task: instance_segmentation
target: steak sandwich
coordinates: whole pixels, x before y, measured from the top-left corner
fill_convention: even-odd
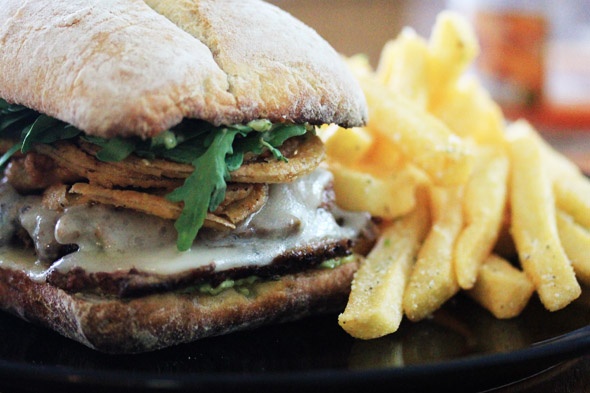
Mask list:
[[[7,0],[0,8],[0,140],[3,179],[0,188],[0,307],[32,322],[41,324],[92,348],[109,353],[133,353],[153,350],[206,337],[343,308],[355,270],[374,239],[370,216],[344,211],[334,203],[331,174],[322,167],[323,147],[314,126],[332,122],[347,127],[364,125],[368,111],[361,90],[337,54],[317,33],[276,7],[256,0],[81,0],[31,1]]]

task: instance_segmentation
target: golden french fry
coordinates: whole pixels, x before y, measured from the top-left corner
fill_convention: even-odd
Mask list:
[[[462,209],[462,187],[430,187],[432,226],[418,254],[417,259],[409,279],[403,299],[403,306],[406,316],[413,321],[421,320],[435,311],[447,300],[455,294],[459,289],[452,260],[454,244],[463,224]]]
[[[344,311],[339,317],[339,325],[355,338],[370,339],[380,337],[397,331],[403,317],[402,301],[404,289],[419,247],[429,227],[429,211],[422,201],[411,213],[394,222],[382,232],[378,242],[361,265],[354,278],[348,302]]]
[[[346,129],[336,125],[332,125],[319,134],[325,145],[327,155],[331,158],[340,162],[345,162],[350,165],[360,161],[370,148],[374,138],[365,128],[358,127]]]
[[[562,211],[557,211],[557,226],[560,239],[566,254],[571,261],[573,267],[577,278],[581,282],[586,285],[590,285],[590,231],[576,223],[572,217]]]
[[[366,211],[375,216],[390,219],[399,217],[414,209],[416,202],[416,189],[424,180],[420,172],[407,165],[394,172],[382,177],[368,171],[348,167],[336,162],[329,162],[330,168],[334,176],[334,188],[337,204],[347,210],[356,211]]]
[[[528,303],[534,291],[534,285],[525,273],[514,266],[504,259],[494,254],[490,254],[483,263],[479,271],[477,281],[473,288],[466,293],[482,306],[492,313],[496,318],[503,319],[512,318],[519,315]]]
[[[361,169],[366,170],[372,173],[377,173],[384,176],[394,173],[405,166],[412,166],[418,171],[420,170],[413,166],[404,156],[397,146],[394,144],[387,138],[379,134],[373,134],[373,143],[357,166]]]
[[[576,222],[590,230],[590,181],[580,173],[579,175],[572,175],[562,174],[560,177],[557,173],[553,180],[553,185],[555,196],[557,206],[561,209],[566,212],[574,218]]]
[[[466,186],[464,196],[464,204],[465,226],[460,233],[455,246],[454,259],[455,269],[459,286],[464,289],[472,288],[477,278],[479,269],[484,260],[488,257],[497,242],[503,222],[507,199],[507,186],[509,166],[508,156],[501,154],[494,154],[490,157],[482,151],[479,155],[480,161],[476,167],[472,176]]]
[[[462,288],[498,319],[511,318],[521,313],[535,290],[546,309],[553,311],[562,308],[581,295],[580,283],[590,284],[590,180],[568,159],[552,147],[524,120],[507,125],[501,110],[476,78],[464,73],[480,51],[474,31],[461,15],[447,11],[440,13],[428,41],[407,28],[384,46],[376,71],[372,69],[366,57],[358,56],[348,59],[349,67],[361,84],[369,107],[369,122],[366,127],[347,132],[335,127],[325,134],[319,132],[327,147],[328,165],[334,174],[337,202],[346,209],[369,211],[373,216],[397,220],[385,230],[356,277],[347,308],[339,318],[340,325],[353,336],[368,339],[397,331],[403,314],[413,322],[428,317]],[[425,186],[430,200],[423,205],[415,193]],[[413,222],[421,215],[430,217],[419,229]],[[519,260],[523,271],[509,263],[507,258]]]
[[[515,242],[521,264],[533,282],[543,304],[548,310],[553,311],[563,308],[580,295],[581,289],[570,262],[565,253],[558,236],[554,200],[550,179],[546,169],[541,147],[531,126],[523,120],[512,124],[508,128],[508,142],[511,165],[510,200],[512,221],[511,232]]]
[[[430,64],[429,71],[431,98],[435,100],[444,93],[448,86],[454,84],[459,77],[467,68],[479,53],[479,44],[475,33],[472,27],[464,17],[457,13],[450,11],[442,11],[437,17],[429,41]]]
[[[505,141],[504,134],[504,118],[501,110],[497,103],[493,101],[489,94],[474,77],[463,77],[455,84],[450,86],[441,94],[442,98],[436,102],[432,103],[430,109],[431,113],[445,123],[454,133],[463,138],[470,139],[479,144],[486,144],[503,145]]]
[[[417,35],[413,29],[405,27],[395,40],[387,42],[382,50],[376,73],[381,82],[390,89],[401,94],[423,108],[427,107],[429,90],[428,78],[429,56],[427,43],[425,39]]]
[[[442,185],[458,185],[466,182],[470,174],[473,163],[473,153],[469,145],[452,133],[447,126],[435,117],[409,100],[377,83],[374,78],[366,78],[362,80],[362,85],[369,104],[369,113],[370,119],[367,127],[391,140],[407,158],[429,175],[435,184]]]
[[[590,230],[590,181],[574,163],[544,140],[537,132],[535,136],[542,149],[546,159],[548,172],[553,184],[553,188],[557,207],[573,217],[577,223]]]

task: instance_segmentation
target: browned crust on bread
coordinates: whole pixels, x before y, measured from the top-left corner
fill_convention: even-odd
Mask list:
[[[353,275],[358,267],[358,261],[353,261],[332,270],[315,269],[307,272],[284,276],[280,280],[256,283],[251,287],[252,295],[246,296],[232,289],[215,296],[197,294],[167,293],[126,300],[79,294],[70,294],[49,284],[32,281],[24,272],[0,267],[0,307],[28,320],[48,327],[91,348],[110,353],[134,353],[150,351],[203,338],[256,327],[265,324],[293,320],[312,314],[341,310],[345,305]]]
[[[187,33],[139,0],[88,1],[84,0],[26,1],[6,0],[0,9],[0,97],[29,107],[74,125],[89,134],[105,137],[122,136],[151,137],[177,124],[185,117],[202,119],[218,125],[240,123],[260,117],[283,122],[338,123],[346,126],[363,125],[367,115],[365,100],[357,83],[345,67],[338,54],[312,30],[277,8],[257,0],[163,1],[153,5],[192,34]]]
[[[239,110],[244,119],[266,118],[276,121],[309,122],[313,124],[336,123],[346,126],[356,126],[364,124],[367,116],[364,97],[342,60],[333,48],[312,29],[279,8],[258,0],[146,0],[147,4],[202,42],[211,49],[214,59],[227,75],[231,93],[236,99]]]
[[[222,121],[221,112],[228,117],[237,116],[234,99],[228,92],[227,77],[214,61],[207,47],[152,10],[141,0],[90,1],[84,0],[26,1],[5,1],[0,9],[0,96],[8,101],[21,104],[74,125],[90,134],[108,137],[116,135],[127,136],[151,136],[176,124],[184,117],[197,117],[217,122]]]

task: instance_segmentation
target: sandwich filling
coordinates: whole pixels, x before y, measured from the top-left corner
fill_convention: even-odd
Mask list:
[[[69,125],[19,106],[1,103],[0,134],[5,142],[2,164],[7,165],[0,191],[0,267],[25,269],[33,280],[46,281],[69,291],[86,291],[123,296],[131,296],[157,291],[194,287],[204,283],[215,286],[229,279],[243,279],[254,276],[268,279],[285,273],[301,271],[328,260],[345,257],[372,238],[370,218],[367,214],[344,212],[335,205],[330,173],[319,166],[323,156],[323,148],[312,127],[304,125],[274,124],[263,120],[250,123],[216,128],[206,123],[188,120],[150,140],[114,138],[106,139],[88,136]]]

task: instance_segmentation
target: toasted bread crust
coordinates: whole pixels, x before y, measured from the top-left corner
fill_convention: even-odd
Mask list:
[[[227,290],[215,296],[192,293],[165,293],[130,299],[111,298],[80,294],[70,294],[47,283],[33,281],[23,271],[0,267],[0,307],[25,319],[48,327],[91,348],[108,353],[136,353],[150,351],[203,338],[256,327],[265,324],[294,320],[308,315],[331,311],[341,311],[345,305],[354,273],[358,267],[358,261],[353,261],[330,270],[315,269],[302,273],[284,276],[279,280],[252,284],[250,295],[246,296],[232,289]]]
[[[312,30],[277,8],[257,0],[163,1],[153,5],[171,20],[159,14],[140,0],[89,1],[85,0],[27,1],[8,0],[0,9],[0,97],[29,107],[74,125],[89,134],[105,137],[122,136],[150,137],[177,124],[185,117],[202,119],[218,125],[240,123],[257,118],[266,118],[276,121],[323,123],[338,123],[348,126],[361,125],[367,118],[364,98],[355,80],[346,70],[337,53]],[[187,33],[170,20],[192,33]]]
[[[51,1],[34,0],[26,2],[10,1],[7,7],[0,7],[0,44],[3,48],[0,57],[0,97],[21,104],[74,125],[90,134],[106,137],[136,135],[146,137],[151,136],[181,121],[184,116],[205,118],[220,122],[215,113],[225,112],[230,116],[237,116],[234,98],[229,94],[226,75],[216,65],[207,47],[152,10],[141,0],[88,1],[84,0],[61,0]]]
[[[346,126],[361,126],[367,118],[364,98],[355,80],[350,75],[339,55],[312,29],[279,8],[257,0],[146,0],[147,4],[205,44],[211,51],[216,62],[227,76],[230,88],[243,119],[267,118],[276,121],[308,122],[316,124],[337,123]]]

